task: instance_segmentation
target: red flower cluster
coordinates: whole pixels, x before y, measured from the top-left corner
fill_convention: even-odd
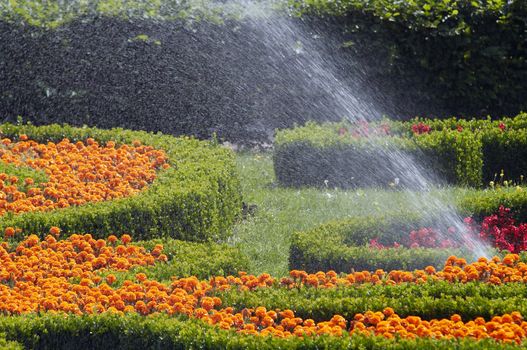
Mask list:
[[[422,247],[431,248],[445,248],[458,247],[459,243],[456,242],[449,238],[443,238],[441,234],[436,230],[432,228],[423,228],[411,231],[409,235],[409,246],[412,248]],[[449,228],[449,233],[454,234],[455,230]]]
[[[469,217],[464,219],[466,230],[456,238],[456,229],[452,227],[448,229],[448,234],[444,234],[438,230],[431,228],[421,228],[410,232],[408,238],[407,242],[403,242],[405,247],[414,248],[422,247],[429,248],[456,248],[462,246],[469,246],[478,238],[501,250],[505,250],[517,254],[523,251],[527,251],[527,223],[516,225],[515,220],[511,217],[510,209],[500,205],[498,213],[484,218],[481,226],[476,224],[473,219]],[[369,247],[377,249],[396,248],[402,245],[394,241],[393,246],[387,246],[380,243],[376,239],[371,239]]]
[[[527,224],[524,223],[517,226],[515,220],[511,217],[510,209],[503,206],[500,206],[498,213],[484,218],[480,231],[480,237],[484,240],[490,242],[493,246],[503,250],[507,250],[513,253],[518,253],[527,250]]]
[[[420,122],[417,124],[413,124],[412,127],[412,132],[415,134],[425,134],[430,132],[431,131],[431,127],[429,125],[422,123],[424,122]]]

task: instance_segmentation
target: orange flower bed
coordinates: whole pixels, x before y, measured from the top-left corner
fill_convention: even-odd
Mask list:
[[[405,318],[400,318],[391,308],[387,308],[382,312],[367,312],[364,314],[356,314],[351,324],[351,334],[356,333],[362,333],[366,335],[379,335],[388,338],[393,338],[396,334],[402,338],[406,338],[429,337],[437,339],[444,339],[463,338],[468,337],[477,339],[492,338],[506,342],[512,342],[521,343],[527,335],[527,324],[520,313],[514,312],[500,316],[493,317],[489,322],[480,317],[464,323],[459,315],[455,314],[448,319],[426,321],[416,316],[409,316]]]
[[[31,235],[19,244],[13,252],[8,252],[8,242],[2,242],[0,249],[0,312],[15,314],[40,311],[61,311],[79,314],[105,311],[111,305],[124,310],[123,300],[131,300],[126,287],[114,291],[110,286],[115,280],[114,275],[108,275],[105,282],[96,272],[103,269],[127,270],[134,266],[153,265],[156,261],[166,261],[167,257],[161,253],[162,246],[147,254],[144,248],[128,245],[131,240],[130,235],[122,235],[121,240],[122,244],[117,244],[117,237],[111,235],[107,241],[101,239],[97,240],[88,235],[73,235],[64,240],[59,241],[49,234],[43,242],[35,235]],[[74,283],[71,279],[78,279],[80,283]],[[57,231],[53,227],[50,231]],[[129,306],[127,311],[132,311]]]
[[[467,337],[478,339],[489,338],[520,343],[527,337],[527,324],[519,313],[515,312],[494,318],[488,322],[480,318],[464,323],[457,314],[448,319],[425,321],[413,315],[402,319],[388,307],[382,312],[369,312],[355,315],[354,319],[349,321],[336,314],[331,320],[322,322],[296,317],[292,310],[269,310],[263,308],[236,310],[232,307],[223,306],[220,298],[211,296],[213,292],[235,288],[245,290],[277,286],[277,281],[268,274],[254,276],[241,272],[239,276],[214,277],[207,281],[201,281],[194,277],[175,279],[168,285],[150,279],[143,273],[136,274],[135,281],[126,280],[119,286],[115,286],[116,278],[112,273],[103,278],[99,273],[109,269],[128,270],[134,266],[151,265],[158,261],[166,261],[162,245],[156,245],[149,254],[144,248],[130,245],[131,237],[124,234],[119,241],[114,235],[105,240],[95,240],[89,235],[73,235],[62,241],[57,241],[55,235],[61,234],[59,228],[53,228],[45,240],[41,241],[34,235],[29,236],[14,249],[9,249],[7,241],[0,244],[0,312],[7,314],[17,314],[41,311],[86,314],[107,312],[120,313],[135,312],[145,315],[162,312],[172,315],[182,314],[199,319],[206,323],[248,334],[284,337],[328,334],[337,336],[347,333],[364,333],[370,335],[380,335],[390,338],[396,334],[405,338],[428,337],[445,339]],[[428,269],[422,272],[404,273],[400,271],[367,273],[363,272],[341,277],[332,272],[310,275],[300,271],[292,271],[291,283],[282,280],[279,284],[289,286],[299,283],[324,288],[343,284],[350,285],[375,280],[373,275],[385,282],[398,283],[395,276],[408,276],[408,282],[418,282],[429,278],[455,281],[461,270],[476,280],[476,272],[481,280],[493,283],[493,276],[503,282],[518,281],[511,276],[524,275],[527,271],[525,264],[520,262],[518,255],[508,255],[502,260],[496,258],[490,261],[483,260],[469,265],[462,259],[451,257],[443,270],[438,272]],[[450,277],[454,272],[456,279]]]
[[[519,254],[508,254],[502,259],[495,257],[490,260],[482,257],[476,262],[468,264],[465,259],[452,256],[448,258],[443,269],[438,271],[430,265],[423,270],[408,271],[396,270],[386,272],[380,269],[372,273],[368,271],[359,271],[340,277],[333,271],[310,274],[303,271],[293,270],[290,273],[291,278],[282,278],[280,283],[293,288],[303,284],[321,288],[330,288],[339,285],[350,285],[363,283],[384,284],[392,285],[405,282],[424,283],[429,280],[440,280],[464,283],[474,281],[486,282],[498,285],[509,282],[527,282],[527,264],[520,261]]]
[[[8,212],[18,213],[38,210],[42,211],[123,197],[132,195],[140,191],[156,178],[156,170],[168,167],[166,154],[149,146],[144,146],[136,141],[133,146],[125,145],[117,146],[112,140],[102,146],[91,138],[83,142],[72,143],[67,138],[58,143],[41,144],[31,140],[25,135],[20,135],[18,143],[7,138],[1,139],[0,150],[0,157],[3,162],[19,166],[25,166],[44,171],[49,178],[48,182],[35,185],[32,178],[21,179],[0,172],[0,216]],[[16,185],[23,182],[27,187],[27,191],[20,191]]]

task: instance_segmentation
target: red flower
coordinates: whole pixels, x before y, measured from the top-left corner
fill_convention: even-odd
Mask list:
[[[423,123],[424,122],[420,122],[417,124],[412,125],[412,132],[415,134],[423,134],[428,133],[431,131],[431,127],[430,126]]]

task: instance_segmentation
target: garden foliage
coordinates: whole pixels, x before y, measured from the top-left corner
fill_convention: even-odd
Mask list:
[[[365,55],[366,59],[375,59],[379,75],[390,74],[409,86],[414,85],[431,88],[437,92],[436,97],[444,103],[451,112],[487,113],[494,114],[513,114],[526,108],[527,91],[523,82],[527,77],[527,59],[526,33],[527,3],[522,0],[474,0],[470,1],[428,0],[399,1],[395,0],[345,0],[339,1],[317,0],[290,0],[294,7],[304,16],[337,20],[348,34],[350,41],[348,46],[365,46],[371,55]]]
[[[407,122],[401,122],[386,120],[365,125],[356,125],[345,122],[318,124],[311,122],[301,127],[276,131],[276,136],[274,160],[275,173],[279,182],[286,186],[322,186],[326,184],[331,187],[388,186],[397,176],[403,185],[411,180],[412,173],[405,174],[404,169],[397,169],[392,160],[397,151],[422,164],[423,172],[434,173],[439,180],[452,184],[477,187],[494,180],[503,172],[509,179],[518,181],[527,170],[526,155],[527,143],[526,114],[521,114],[513,118],[504,118],[500,120],[465,120],[453,118],[444,120],[415,119]]]
[[[409,249],[405,247],[378,249],[370,246],[371,239],[390,247],[395,242],[403,243],[410,232],[425,226],[425,219],[410,213],[388,213],[382,216],[360,217],[327,223],[311,230],[296,232],[292,234],[289,263],[290,269],[299,269],[311,272],[333,270],[340,272],[355,270],[396,269],[421,269],[428,265],[440,267],[449,255],[461,253],[459,249],[415,248]]]
[[[204,142],[188,138],[175,138],[171,136],[119,129],[106,130],[91,128],[78,128],[55,125],[43,126],[3,124],[0,128],[3,137],[16,137],[20,134],[25,134],[32,139],[42,142],[53,141],[57,142],[67,137],[73,142],[86,139],[90,137],[102,142],[111,141],[130,144],[136,141],[166,151],[171,167],[165,170],[160,171],[155,181],[145,190],[134,196],[44,212],[29,212],[15,215],[8,213],[0,218],[0,229],[4,230],[8,227],[20,228],[25,234],[34,233],[45,235],[52,226],[60,227],[64,234],[90,232],[96,237],[104,237],[110,232],[128,233],[136,239],[148,239],[162,237],[169,237],[193,241],[217,240],[226,238],[230,233],[230,229],[241,208],[241,194],[232,152],[209,142]]]
[[[123,316],[111,315],[100,315],[79,317],[47,314],[39,317],[30,316],[10,317],[0,317],[0,328],[7,334],[8,338],[16,338],[27,347],[42,349],[71,349],[71,347],[97,349],[172,349],[176,348],[231,349],[318,349],[323,348],[354,349],[384,349],[388,347],[392,349],[451,349],[455,347],[462,350],[475,349],[515,349],[520,347],[510,344],[501,344],[491,340],[483,340],[476,342],[472,340],[462,340],[440,341],[428,339],[402,340],[395,342],[381,337],[349,336],[337,337],[327,336],[283,339],[271,337],[257,337],[249,335],[241,335],[212,326],[206,325],[199,321],[161,315],[150,317],[145,317],[135,314]]]

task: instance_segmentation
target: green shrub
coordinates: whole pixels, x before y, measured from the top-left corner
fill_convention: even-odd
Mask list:
[[[423,155],[418,160],[423,162],[426,169],[430,169],[441,179],[445,179],[448,183],[464,186],[480,186],[482,182],[482,167],[483,163],[482,154],[482,144],[480,138],[476,135],[468,131],[460,132],[446,129],[444,130],[423,135],[418,135],[414,139]]]
[[[497,128],[486,132],[482,135],[483,147],[483,154],[484,158],[483,177],[486,181],[493,181],[499,178],[501,172],[505,174],[506,179],[518,181],[527,175],[527,133],[525,129],[519,130],[512,130],[504,132]]]
[[[22,229],[24,233],[34,233],[45,236],[51,226],[59,226],[65,234],[76,233],[90,233],[97,238],[104,237],[112,233],[129,233],[135,240],[165,237],[194,241],[217,240],[227,237],[230,233],[230,228],[241,208],[240,186],[236,171],[233,152],[210,143],[187,138],[178,138],[157,134],[119,129],[106,130],[91,128],[78,128],[55,125],[43,126],[3,124],[0,128],[1,135],[5,137],[15,137],[20,134],[27,134],[30,138],[41,142],[58,141],[66,137],[74,142],[92,137],[101,142],[112,140],[118,143],[131,143],[136,140],[159,149],[163,149],[167,154],[171,168],[159,172],[155,181],[145,190],[137,195],[125,198],[44,212],[29,212],[16,215],[8,214],[0,218],[0,231],[10,226]]]
[[[305,127],[313,133],[277,133],[273,158],[276,177],[279,183],[285,186],[321,186],[326,182],[332,187],[387,186],[398,176],[402,185],[412,180],[402,176],[401,170],[393,163],[393,155],[399,153],[407,154],[405,157],[418,159],[426,169],[449,183],[471,186],[480,186],[482,174],[481,140],[472,133],[444,130],[409,138],[396,136],[390,137],[378,137],[367,139],[354,139],[327,131],[335,129],[335,125],[319,126],[314,128],[309,124]],[[321,135],[327,134],[330,139],[324,140]],[[324,134],[318,132],[322,129],[326,129]],[[300,135],[305,136],[304,140],[300,140]]]
[[[5,350],[21,350],[25,348],[21,345],[21,344],[14,341],[8,341],[5,339],[5,335],[0,333],[0,349]]]
[[[378,239],[379,243],[391,246],[395,242],[404,242],[410,231],[428,226],[431,222],[427,223],[415,214],[403,213],[391,213],[383,216],[369,217],[360,217],[327,223],[309,231],[292,233],[289,263],[290,269],[298,269],[310,272],[333,270],[339,272],[349,272],[353,270],[371,270],[382,269],[386,270],[403,269],[408,270],[421,269],[429,265],[436,267],[441,267],[448,256],[467,253],[457,249],[407,248],[402,247],[396,248],[381,249],[369,248],[370,239]]]
[[[386,186],[392,182],[396,176],[389,170],[390,160],[390,152],[384,152],[391,146],[378,143],[377,147],[373,147],[369,144],[359,141],[347,144],[343,143],[327,147],[318,147],[307,141],[295,142],[284,144],[275,143],[275,149],[273,159],[276,178],[281,185],[297,187],[306,186],[316,186],[321,187],[326,184],[331,187],[343,187]],[[405,146],[412,147],[410,143],[405,143]],[[404,141],[402,140],[390,140],[394,141]]]
[[[457,206],[461,214],[468,216],[472,216],[477,219],[481,219],[486,216],[492,215],[498,212],[499,207],[502,205],[507,208],[511,208],[513,216],[517,221],[522,223],[527,222],[527,195],[525,187],[513,187],[511,188],[502,188],[495,190],[486,190],[470,192],[459,198]]]
[[[15,339],[29,348],[38,349],[69,349],[73,348],[108,349],[242,349],[384,349],[460,349],[509,349],[522,348],[518,345],[504,344],[487,339],[476,341],[468,339],[452,340],[437,340],[426,338],[411,340],[399,339],[395,341],[379,337],[367,337],[359,335],[338,337],[325,336],[300,338],[294,337],[286,339],[241,335],[210,326],[196,320],[188,320],[178,317],[167,317],[163,315],[144,317],[134,314],[119,316],[107,314],[83,317],[45,314],[41,316],[32,315],[16,317],[0,317],[0,330],[6,333],[7,339]]]
[[[268,309],[290,309],[295,311],[295,315],[304,319],[311,318],[318,322],[328,320],[335,314],[343,315],[348,320],[353,319],[354,315],[368,311],[381,311],[387,307],[391,307],[400,317],[417,316],[427,320],[442,318],[449,318],[454,314],[459,314],[465,322],[480,317],[487,319],[516,311],[527,315],[527,305],[521,301],[527,296],[527,287],[522,283],[511,283],[498,286],[480,282],[454,283],[443,281],[432,281],[424,284],[406,283],[391,286],[367,284],[350,287],[324,288],[317,288],[306,286],[290,289],[278,286],[250,291],[231,291],[218,293],[223,302],[240,310],[244,308],[255,308],[262,305]]]
[[[367,139],[351,137],[352,124],[343,122],[322,124],[308,123],[302,127],[277,131],[275,143],[274,162],[275,171],[278,182],[285,186],[323,186],[325,183],[332,187],[385,186],[393,182],[395,177],[399,177],[403,185],[410,180],[393,163],[393,156],[403,152],[410,159],[415,159],[425,171],[435,174],[438,179],[450,184],[478,187],[495,179],[495,174],[499,174],[503,170],[508,179],[519,180],[527,170],[527,114],[521,114],[513,118],[504,118],[500,120],[462,120],[454,118],[443,120],[415,119],[408,122],[400,122],[385,120],[369,125],[373,129],[385,125],[390,129],[392,136],[373,136]],[[417,123],[423,123],[431,127],[430,133],[414,134],[411,127]],[[350,131],[338,133],[343,128]]]
[[[8,21],[21,23],[32,26],[53,29],[79,18],[90,15],[97,16],[111,16],[129,19],[130,18],[171,19],[171,20],[191,18],[198,19],[206,19],[218,21],[223,18],[217,12],[213,11],[205,3],[196,3],[191,1],[173,2],[130,0],[96,0],[89,3],[81,0],[70,0],[66,6],[61,1],[53,0],[49,1],[33,0],[14,0],[4,4],[0,4],[0,18]]]

